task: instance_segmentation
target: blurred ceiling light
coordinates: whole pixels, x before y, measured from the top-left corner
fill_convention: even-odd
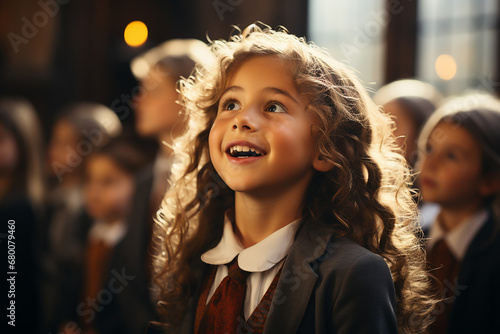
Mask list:
[[[147,39],[148,35],[148,31],[147,27],[143,22],[139,21],[133,21],[128,24],[125,29],[124,33],[124,37],[125,41],[129,46],[136,47],[142,45]]]
[[[435,64],[435,70],[440,79],[447,80],[449,80],[455,77],[455,76],[457,72],[457,65],[455,60],[451,55],[447,54],[441,54],[441,55],[437,57]]]

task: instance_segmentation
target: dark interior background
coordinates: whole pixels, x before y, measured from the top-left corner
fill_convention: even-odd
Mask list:
[[[46,137],[56,113],[63,106],[71,102],[85,100],[100,102],[115,109],[130,110],[126,115],[119,115],[127,125],[133,123],[133,114],[127,104],[127,100],[137,83],[130,72],[129,63],[134,56],[166,40],[173,38],[197,38],[202,40],[228,38],[233,24],[242,27],[259,20],[273,27],[284,25],[291,33],[308,37],[308,0],[145,0],[141,1],[123,0],[1,0],[0,5],[0,96],[10,95],[26,97],[33,103],[40,115]],[[403,13],[392,18],[386,32],[385,41],[385,82],[415,75],[416,51],[416,20],[418,0],[400,0],[405,9]],[[146,43],[136,48],[126,45],[123,38],[123,32],[126,25],[135,19],[145,22],[149,30],[149,36]],[[24,39],[15,46],[12,41],[13,33]],[[493,76],[498,83],[500,77],[497,69]],[[35,27],[34,31],[27,28],[27,20]],[[386,0],[388,7],[395,0]]]

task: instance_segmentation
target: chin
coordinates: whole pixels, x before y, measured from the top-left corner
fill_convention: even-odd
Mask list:
[[[240,184],[238,185],[227,185],[235,192],[244,193],[244,194],[257,196],[262,197],[266,197],[269,193],[271,191],[268,187],[264,187],[253,184]]]
[[[155,130],[151,125],[146,122],[137,122],[136,127],[136,132],[142,136],[151,136],[155,134]]]
[[[436,198],[432,196],[424,196],[422,193],[422,199],[424,202],[433,203],[439,204],[439,200]]]
[[[243,192],[248,191],[247,187],[237,184],[237,185],[229,183],[226,183],[230,189],[236,192]]]
[[[250,185],[245,183],[231,182],[227,182],[225,181],[228,187],[232,190],[236,192],[248,192],[254,190],[255,187],[253,187]]]
[[[88,211],[89,216],[96,220],[100,220],[102,218],[103,214],[102,215],[102,210],[97,209],[93,208],[87,208],[87,213]]]

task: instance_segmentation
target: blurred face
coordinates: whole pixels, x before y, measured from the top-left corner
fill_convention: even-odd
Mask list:
[[[72,124],[64,120],[60,120],[62,121],[57,122],[53,130],[51,139],[49,143],[48,152],[48,166],[49,172],[54,173],[54,169],[53,167],[55,163],[66,166],[68,165],[68,157],[69,153],[68,148],[75,152],[80,136],[77,132],[77,130]]]
[[[479,145],[466,129],[449,122],[441,122],[433,130],[428,141],[425,155],[422,162],[422,169],[420,177],[422,198],[426,201],[437,203],[446,207],[461,207],[478,201],[483,196],[481,190],[484,181],[481,174],[482,151]]]
[[[384,105],[385,112],[393,116],[396,126],[396,128],[393,133],[396,138],[396,144],[401,148],[405,158],[410,165],[414,162],[417,155],[417,135],[415,125],[413,121],[403,107],[397,101],[392,101]]]
[[[217,116],[209,136],[210,156],[215,168],[221,177],[233,191],[268,195],[298,189],[303,192],[313,174],[314,141],[311,134],[314,117],[304,110],[310,99],[299,93],[289,69],[282,61],[275,57],[252,57],[242,63],[234,72],[220,101]]]
[[[84,189],[85,203],[88,212],[92,218],[108,222],[112,222],[124,218],[128,211],[134,187],[134,181],[133,176],[129,174],[116,165],[113,160],[106,156],[98,154],[89,158],[86,164],[86,180]]]
[[[0,123],[0,173],[4,174],[8,174],[12,172],[16,167],[18,163],[19,159],[19,149],[14,136],[10,130]]]
[[[178,115],[181,108],[175,101],[179,98],[175,85],[176,81],[163,70],[159,68],[153,68],[143,80],[141,83],[141,96],[137,98],[135,111],[136,117],[136,130],[142,136],[149,136],[156,137],[163,140],[168,140],[178,135],[184,128],[184,118]]]

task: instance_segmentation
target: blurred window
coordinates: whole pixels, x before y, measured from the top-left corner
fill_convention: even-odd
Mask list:
[[[381,86],[384,73],[384,37],[389,18],[389,11],[385,9],[385,0],[355,0],[343,1],[321,0],[309,0],[309,12],[308,23],[309,38],[319,46],[327,48],[331,55],[337,59],[348,64],[356,70],[359,78],[363,80],[364,85],[371,90],[375,90]]]
[[[497,41],[499,11],[500,4],[498,0],[420,0],[418,4],[417,63],[417,78],[430,83],[437,87],[444,95],[457,94],[463,93],[466,88],[474,88],[491,91],[499,84],[493,81],[493,73],[496,73],[498,64]]]

